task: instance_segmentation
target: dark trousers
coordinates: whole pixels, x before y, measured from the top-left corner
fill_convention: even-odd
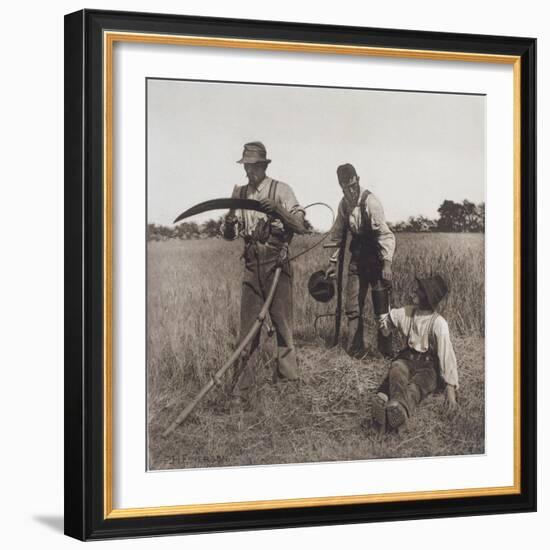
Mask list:
[[[242,286],[240,324],[240,339],[244,338],[251,328],[265,302],[268,293],[273,279],[275,261],[279,256],[279,250],[272,246],[259,244],[251,244],[245,248],[245,265]],[[274,373],[279,377],[293,380],[298,378],[296,355],[293,337],[293,318],[292,273],[290,264],[285,262],[269,312],[271,321],[276,334],[277,348],[277,360]],[[257,355],[261,334],[260,330],[242,357],[235,372],[233,392],[237,394],[243,393],[256,385]]]
[[[366,296],[369,288],[381,281],[381,265],[379,260],[366,256],[355,257],[353,254],[349,264],[345,298],[345,311],[348,321],[348,339],[346,347],[347,353],[353,356],[360,356],[365,354],[366,350],[364,340],[364,309]],[[385,337],[378,331],[377,336],[379,349],[385,353],[391,354],[391,336]]]
[[[390,369],[388,374],[377,391],[387,394],[390,400],[395,400],[402,404],[407,410],[409,417],[413,414],[416,407],[425,397],[436,390],[438,383],[438,373],[435,361],[424,354],[418,354],[414,352],[400,354],[391,364]]]

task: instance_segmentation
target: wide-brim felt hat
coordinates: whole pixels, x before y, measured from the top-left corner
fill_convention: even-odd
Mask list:
[[[335,293],[334,284],[332,280],[326,278],[326,274],[323,270],[315,272],[311,275],[308,281],[308,289],[311,296],[316,300],[324,303],[328,302],[333,298]]]
[[[449,292],[449,287],[443,277],[439,275],[423,278],[415,277],[418,283],[425,292],[428,302],[433,310],[437,307],[441,301]]]
[[[270,163],[272,159],[267,159],[267,155],[265,146],[260,142],[259,141],[255,142],[245,143],[242,158],[236,163],[245,164],[261,162]]]

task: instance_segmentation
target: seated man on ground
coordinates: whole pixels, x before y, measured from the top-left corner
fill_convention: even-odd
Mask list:
[[[372,403],[372,417],[375,428],[381,433],[385,433],[388,428],[399,430],[403,427],[421,401],[439,387],[444,387],[447,407],[451,411],[456,409],[456,391],[458,387],[458,378],[456,358],[450,338],[447,322],[435,309],[448,292],[448,287],[440,275],[417,280],[415,304],[391,310],[379,318],[380,329],[387,335],[393,330],[397,330],[407,338],[406,346],[392,361],[389,372],[374,397]]]

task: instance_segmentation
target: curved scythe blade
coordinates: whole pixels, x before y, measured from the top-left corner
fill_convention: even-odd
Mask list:
[[[220,198],[206,201],[198,204],[190,208],[182,213],[174,220],[174,224],[185,219],[208,211],[222,209],[236,209],[253,210],[267,214],[266,210],[264,209],[259,201],[252,199],[230,198]]]

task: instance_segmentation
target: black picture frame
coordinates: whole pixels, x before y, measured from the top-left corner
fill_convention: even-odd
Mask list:
[[[490,36],[213,18],[143,13],[84,10],[65,16],[65,420],[65,534],[81,540],[321,525],[535,511],[536,504],[536,179],[536,39]],[[445,52],[517,56],[521,71],[520,138],[520,305],[520,370],[519,393],[521,438],[520,443],[520,490],[515,494],[302,507],[133,517],[106,517],[104,419],[105,388],[104,383],[104,242],[105,234],[103,174],[104,148],[103,89],[104,83],[104,33],[112,31],[277,41]]]

